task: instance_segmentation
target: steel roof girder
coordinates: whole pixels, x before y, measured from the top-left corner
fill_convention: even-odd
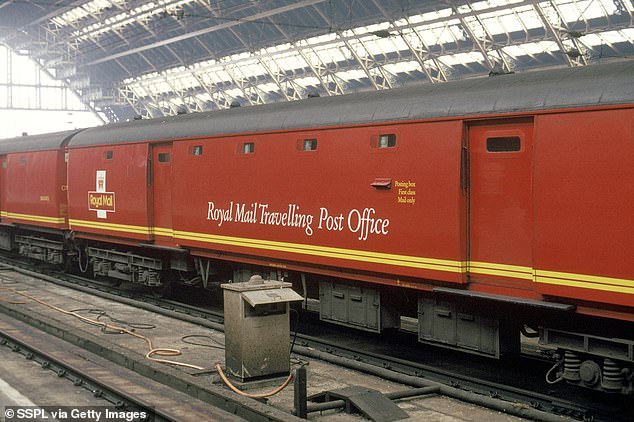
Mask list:
[[[298,48],[297,51],[309,68],[313,74],[319,81],[328,96],[339,95],[344,93],[343,87],[340,81],[332,73],[328,71],[328,67],[323,62],[317,53],[309,46],[305,48],[311,52],[313,57],[316,61],[315,63],[308,58],[303,48]],[[296,45],[293,42],[292,45]]]
[[[224,97],[220,98],[216,98],[216,96],[207,84],[205,84],[200,76],[197,72],[191,72],[191,76],[195,78],[199,85],[210,98],[210,100],[216,107],[216,108],[220,109],[228,107],[230,102]],[[218,100],[223,100],[221,101]]]
[[[436,56],[428,52],[424,56],[411,45],[408,43],[412,56],[418,63],[422,71],[431,83],[438,83],[447,82],[447,76],[443,68],[443,66],[438,60]]]
[[[322,62],[318,62],[314,65],[320,74],[320,75],[324,75],[331,71],[330,67],[335,66],[334,72],[343,69],[338,65],[332,64],[328,67]],[[531,41],[531,39],[538,40],[544,39],[542,35],[538,36],[536,35],[531,38],[519,37],[514,40],[512,38],[508,45],[516,45],[524,43],[527,41]],[[468,50],[463,49],[453,50],[452,54],[463,52]],[[276,73],[271,73],[273,77],[277,79],[278,82],[280,82],[280,76],[275,74]],[[498,50],[495,54],[508,54],[503,50]],[[275,55],[271,55],[270,58],[271,60],[275,60]],[[236,67],[239,65],[236,63],[231,64]],[[510,57],[512,60],[512,56],[508,55],[507,61]],[[303,62],[306,63],[306,59],[303,59]],[[255,59],[251,58],[249,59],[252,61]],[[264,58],[265,63],[266,65],[266,58]],[[313,58],[317,59],[317,55]],[[402,54],[401,52],[402,57],[406,57]],[[276,79],[270,79],[274,81]]]
[[[246,85],[239,84],[243,92],[246,99],[252,104],[264,104],[264,99],[263,94],[268,95],[254,85],[250,81],[251,78],[257,76],[245,75],[245,74],[240,67],[240,73],[242,74],[242,78],[236,79],[232,73],[227,73],[235,80],[243,80],[248,81]],[[276,78],[270,68],[260,57],[256,57],[256,62],[260,64],[268,74],[271,79],[276,83],[280,92],[288,102],[289,98],[282,86]],[[248,48],[248,44],[243,39],[233,28],[228,28],[231,32],[244,46]]]
[[[499,60],[494,60],[495,65],[501,61],[502,71],[506,73],[511,72],[512,70],[509,62],[507,61],[506,56],[498,46],[488,28],[484,23],[479,15],[474,15],[474,23],[476,21],[486,35],[486,38],[482,40],[482,44],[485,49],[486,53],[489,58],[492,58],[491,53],[493,52],[497,53]],[[494,48],[492,51],[487,48],[489,45]],[[510,36],[507,31],[507,40]]]
[[[259,58],[258,61],[260,65],[264,68],[268,75],[278,87],[279,91],[285,99],[287,101],[299,99],[297,93],[297,89],[293,89],[293,93],[289,96],[289,88],[288,79],[286,78],[286,74],[278,71],[272,71],[272,70],[264,58]],[[274,61],[273,57],[265,57],[269,60]],[[290,85],[294,88],[294,85]]]
[[[378,90],[392,88],[392,83],[389,74],[377,61],[365,45],[362,39],[355,40],[357,41],[367,54],[364,57],[360,56],[356,50],[348,40],[343,41],[355,59],[361,66],[364,71],[368,76],[374,88]],[[383,56],[386,57],[386,55],[383,51]]]
[[[171,78],[165,77],[163,81],[169,85],[171,89],[172,97],[176,97],[180,99],[187,111],[187,112],[191,112],[192,110],[184,99],[183,92],[183,90],[176,89],[172,82],[171,83]],[[177,112],[180,110],[176,110]]]
[[[257,80],[249,79],[250,84],[257,84],[262,83],[262,79],[265,79],[276,84],[279,88],[282,95],[286,98],[292,98],[292,95],[296,95],[298,86],[295,81],[299,77],[306,75],[301,72],[312,72],[317,79],[330,96],[330,88],[337,89],[338,82],[342,92],[346,82],[342,80],[334,73],[349,68],[350,63],[355,63],[360,70],[367,71],[359,68],[362,63],[370,74],[368,80],[370,83],[383,80],[380,71],[382,70],[384,75],[391,79],[390,73],[381,65],[383,56],[377,53],[375,57],[368,58],[361,49],[357,55],[360,60],[355,58],[348,63],[329,63],[326,57],[318,62],[311,62],[305,59],[298,53],[298,58],[306,62],[306,69],[293,69],[289,72],[285,72],[276,70],[276,57],[275,53],[268,59],[260,62],[260,66],[266,71],[266,76]],[[407,60],[408,56],[413,60],[419,63],[420,68],[430,81],[437,81],[448,80],[444,69],[450,70],[455,68],[451,66],[443,64],[439,61],[437,55],[424,47],[416,41],[413,36],[410,40],[403,32],[408,26],[401,25],[396,29],[403,40],[407,41],[403,47],[407,44],[407,48],[400,51],[396,51],[394,55],[390,54],[390,59],[397,55],[401,59]],[[548,39],[555,40],[560,50],[564,52],[571,52],[578,51],[582,55],[578,58],[571,57],[568,53],[560,55],[555,51],[554,55],[551,51],[545,51],[545,53],[559,60],[569,60],[569,66],[571,61],[579,64],[587,58],[583,55],[592,50],[596,43],[584,44],[583,40],[568,36],[563,32],[559,32],[558,27],[564,27],[564,20],[562,19],[560,11],[555,11],[554,7],[549,9],[551,15],[546,19],[554,24],[553,29],[550,33],[548,28],[544,29],[546,31]],[[495,16],[483,17],[477,21],[472,19],[464,19],[468,24],[474,34],[481,34],[471,40],[476,40],[480,42],[481,46],[481,51],[485,51],[485,61],[504,63],[505,67],[510,68],[514,57],[510,49],[500,48],[501,44],[495,42],[490,32],[486,31],[489,21],[485,19],[493,18],[492,24],[495,25]],[[521,17],[527,16],[521,12],[521,6],[530,6],[541,3],[544,7],[549,7],[545,0],[536,1],[532,0],[528,0],[520,3],[501,5],[496,2],[496,6],[481,10],[476,11],[465,8],[459,8],[463,13],[447,17],[440,17],[438,21],[441,22],[444,20],[445,27],[448,27],[447,22],[457,16],[472,16],[476,18],[481,14],[489,13],[495,9],[504,10],[508,10],[504,16],[508,16],[510,13],[517,15],[520,11]],[[507,38],[514,38],[507,45],[519,45],[518,37],[523,35],[525,44],[533,40],[539,40],[533,34],[529,34],[524,21],[518,16],[517,20],[523,29],[512,29],[518,33],[512,34],[508,33],[509,28],[515,28],[515,24],[506,28],[507,34]],[[437,48],[442,49],[443,54],[453,55],[465,51],[466,45],[462,43],[456,47],[452,44],[446,45],[439,44]],[[314,47],[305,47],[295,43],[295,48],[302,51],[306,55],[320,57],[314,51]],[[607,11],[603,8],[607,24],[610,28],[615,23],[620,22],[616,15],[613,16],[607,15]],[[64,32],[51,27],[53,35],[48,39],[54,43]],[[415,34],[420,38],[419,30],[430,22],[422,22],[411,25],[410,28],[416,28]],[[629,14],[630,28],[632,25],[632,12],[630,8],[624,6],[623,9]],[[159,70],[152,64],[156,61],[150,56],[144,58],[155,70]],[[495,39],[501,39],[505,29],[503,26],[501,35],[498,30],[492,31],[496,34]],[[596,22],[589,21],[582,15],[584,25],[595,25]],[[364,44],[363,37],[367,37],[367,33],[350,39],[362,39],[359,43]],[[546,56],[539,53],[535,55],[540,62]],[[183,60],[177,51],[173,56],[182,62]],[[462,64],[455,65],[456,70],[463,72]],[[197,4],[203,4],[206,8],[209,3],[198,1]],[[527,51],[519,53],[521,57],[531,52]],[[535,25],[535,21],[526,21],[531,23],[531,30]],[[299,61],[289,63],[293,66],[297,66]],[[376,7],[380,0],[372,0]],[[396,69],[395,75],[400,75],[400,70]],[[589,34],[594,31],[591,29],[584,32]],[[124,68],[123,63],[117,59],[121,67]],[[478,50],[475,44],[470,48]],[[207,92],[208,88],[200,84]],[[496,26],[489,26],[489,28],[499,28]],[[559,16],[559,23],[555,17],[554,16]],[[137,28],[141,28],[141,24],[137,24]],[[341,42],[340,38],[333,42]],[[233,88],[238,87],[232,82]],[[386,19],[389,21],[390,17],[386,15]],[[458,63],[454,59],[451,63]],[[483,35],[482,29],[487,32]],[[258,94],[264,97],[267,94]],[[559,38],[559,43],[554,39]],[[364,85],[367,81],[363,78]],[[354,40],[348,43],[354,44]],[[477,69],[481,71],[479,64]],[[622,0],[614,0],[619,1],[623,4]],[[530,18],[537,19],[537,16]],[[411,20],[406,23],[411,24]],[[550,58],[546,60],[550,63]],[[249,89],[249,85],[244,85]],[[399,23],[404,22],[400,19]],[[242,93],[246,92],[243,88]],[[570,18],[566,18],[570,22]]]
[[[204,110],[199,100],[193,91],[190,90],[180,97],[188,112],[200,112]]]
[[[223,69],[231,79],[237,88],[241,90],[245,99],[252,105],[260,104],[264,104],[264,100],[259,89],[253,85],[240,69],[235,66],[228,66],[223,64],[222,67]],[[237,74],[236,69],[243,75],[241,76]]]
[[[139,105],[142,105],[140,100],[138,96],[130,89],[126,86],[122,86],[115,89],[116,96],[121,100],[129,105],[134,111],[138,115],[143,115],[145,110],[148,114],[150,112],[144,108],[139,108]]]
[[[399,31],[399,34],[409,49],[411,53],[418,63],[421,69],[432,83],[445,82],[448,80],[440,62],[438,61],[437,56],[432,53],[418,32],[419,31],[412,30],[410,34],[405,34]],[[418,49],[414,47],[408,36],[411,34],[417,38],[422,48]],[[434,66],[426,66],[425,59],[432,62]],[[409,19],[405,18],[408,23],[409,23]],[[435,70],[436,75],[433,74]]]
[[[236,26],[242,23],[265,18],[269,16],[276,15],[292,10],[305,7],[322,2],[327,0],[300,0],[284,6],[274,9],[255,14],[247,19],[236,21],[230,21],[199,30],[158,41],[122,52],[109,55],[92,61],[86,64],[88,66],[97,64],[117,58],[122,57],[158,47],[175,42],[224,29]]]
[[[292,51],[297,52],[313,75],[319,82],[324,91],[328,96],[339,95],[344,93],[343,87],[340,81],[335,77],[328,73],[328,68],[314,49],[314,46],[309,45],[301,46],[278,25],[276,27],[281,34],[285,37],[287,41],[292,47]],[[314,60],[312,62],[304,49],[308,50]],[[310,6],[319,13],[319,11],[314,5]]]
[[[71,22],[64,26],[73,29],[65,32],[65,36],[64,43],[76,37],[75,32],[79,31],[83,28],[90,27],[91,25],[100,24],[99,28],[88,32],[79,34],[80,37],[86,37],[90,38],[94,37],[97,32],[101,33],[105,27],[109,31],[116,31],[114,27],[122,22],[112,18],[119,16],[124,12],[129,13],[133,12],[134,14],[126,17],[125,19],[134,19],[134,23],[142,24],[143,19],[148,20],[147,12],[151,10],[140,8],[144,5],[149,3],[147,0],[135,2],[139,5],[131,6],[115,4],[117,9],[113,8],[103,9],[89,14],[93,21],[87,22],[85,17],[77,21]],[[156,4],[152,11],[164,10],[172,4],[181,0],[172,0],[169,2],[164,2],[161,4]],[[102,23],[109,20],[111,22],[107,24]],[[131,3],[129,0],[127,3]],[[140,17],[137,19],[133,18]]]
[[[43,16],[39,17],[25,26],[30,26],[38,24],[49,20],[56,16],[60,16],[60,10],[58,9]],[[80,5],[86,1],[84,0],[75,0],[61,7],[62,11],[61,15],[62,14],[76,6]],[[0,8],[5,5],[4,4],[0,6]]]
[[[580,47],[575,38],[571,37],[563,38],[561,35],[562,31],[565,35],[570,33],[567,21],[564,19],[564,15],[558,5],[553,0],[549,0],[549,4],[553,9],[556,12],[558,20],[562,28],[558,31],[557,35],[564,45],[567,40],[571,45],[568,50],[564,49],[562,50],[563,54],[569,57],[575,66],[583,65],[587,65],[587,60],[584,54],[585,52]],[[580,9],[580,14],[583,15],[576,0],[573,2],[579,11]],[[588,26],[588,22],[584,19],[586,29]]]
[[[577,60],[569,55],[565,45],[557,30],[555,28],[553,23],[549,19],[541,4],[535,3],[533,7],[542,22],[547,33],[549,33],[558,46],[565,60],[570,67],[587,64],[584,57],[582,60]],[[558,8],[550,1],[548,3],[556,14],[559,24],[565,27],[566,23],[563,18]]]
[[[232,100],[224,91],[216,90],[211,90],[212,101],[216,104],[217,104],[219,109],[225,108],[229,108],[231,104]]]
[[[285,72],[280,71],[282,68],[272,54],[258,56],[258,61],[267,72],[269,75],[278,86],[281,93],[287,101],[292,100],[297,100],[301,98],[300,93],[304,90],[294,82],[293,78],[289,78]],[[280,26],[269,17],[269,21],[271,21],[276,29],[284,36],[286,36],[285,32],[280,27]],[[267,61],[274,63],[277,71],[273,71]]]
[[[491,58],[486,47],[487,39],[480,39],[475,33],[474,29],[466,18],[459,13],[456,7],[452,5],[451,7],[455,14],[458,15],[458,19],[464,32],[468,35],[476,49],[481,53],[487,66],[489,71],[493,71],[496,65],[495,61]],[[488,32],[476,15],[472,16],[474,21],[478,23],[482,31],[489,36]],[[507,67],[506,71],[509,71]]]

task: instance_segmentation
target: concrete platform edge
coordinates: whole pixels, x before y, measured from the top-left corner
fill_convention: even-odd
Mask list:
[[[210,380],[201,380],[177,370],[145,359],[111,343],[107,344],[97,336],[84,332],[81,337],[73,333],[75,329],[61,321],[49,318],[31,309],[28,315],[20,311],[21,305],[16,305],[0,302],[0,311],[10,316],[77,346],[99,355],[117,364],[163,384],[243,418],[255,422],[291,422],[303,420],[290,414],[252,399],[239,396],[221,387],[213,385]]]

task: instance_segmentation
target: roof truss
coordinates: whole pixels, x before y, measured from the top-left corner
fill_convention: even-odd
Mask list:
[[[263,0],[256,2],[230,0],[56,0],[53,8],[38,0],[25,0],[0,4],[4,11],[14,11],[20,24],[13,29],[0,19],[0,41],[31,57],[78,92],[87,104],[105,111],[113,121],[136,114],[147,117],[230,107],[236,101],[246,105],[299,99],[313,93],[336,95],[366,89],[382,90],[418,82],[438,83],[479,75],[511,72],[551,66],[576,66],[634,54],[634,7],[631,0],[491,0],[475,1],[453,0],[419,1],[342,0],[337,2],[321,0]]]

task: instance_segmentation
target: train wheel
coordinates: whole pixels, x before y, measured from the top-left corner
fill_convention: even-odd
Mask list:
[[[174,283],[170,280],[164,280],[160,286],[154,287],[152,289],[152,295],[157,298],[167,298],[171,297]]]

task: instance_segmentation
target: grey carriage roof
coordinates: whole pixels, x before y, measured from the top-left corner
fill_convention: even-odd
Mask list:
[[[301,101],[280,103],[113,124],[82,131],[70,140],[70,147],[150,140],[162,140],[242,133],[396,121],[519,112],[591,106],[634,103],[634,61],[621,61],[613,63],[568,69],[561,69],[474,79],[442,84],[428,84],[385,91],[377,91],[333,97],[313,98]]]
[[[9,153],[34,151],[53,150],[60,149],[70,137],[80,130],[71,130],[69,131],[65,131],[38,135],[26,136],[4,139],[0,140],[0,154]]]

